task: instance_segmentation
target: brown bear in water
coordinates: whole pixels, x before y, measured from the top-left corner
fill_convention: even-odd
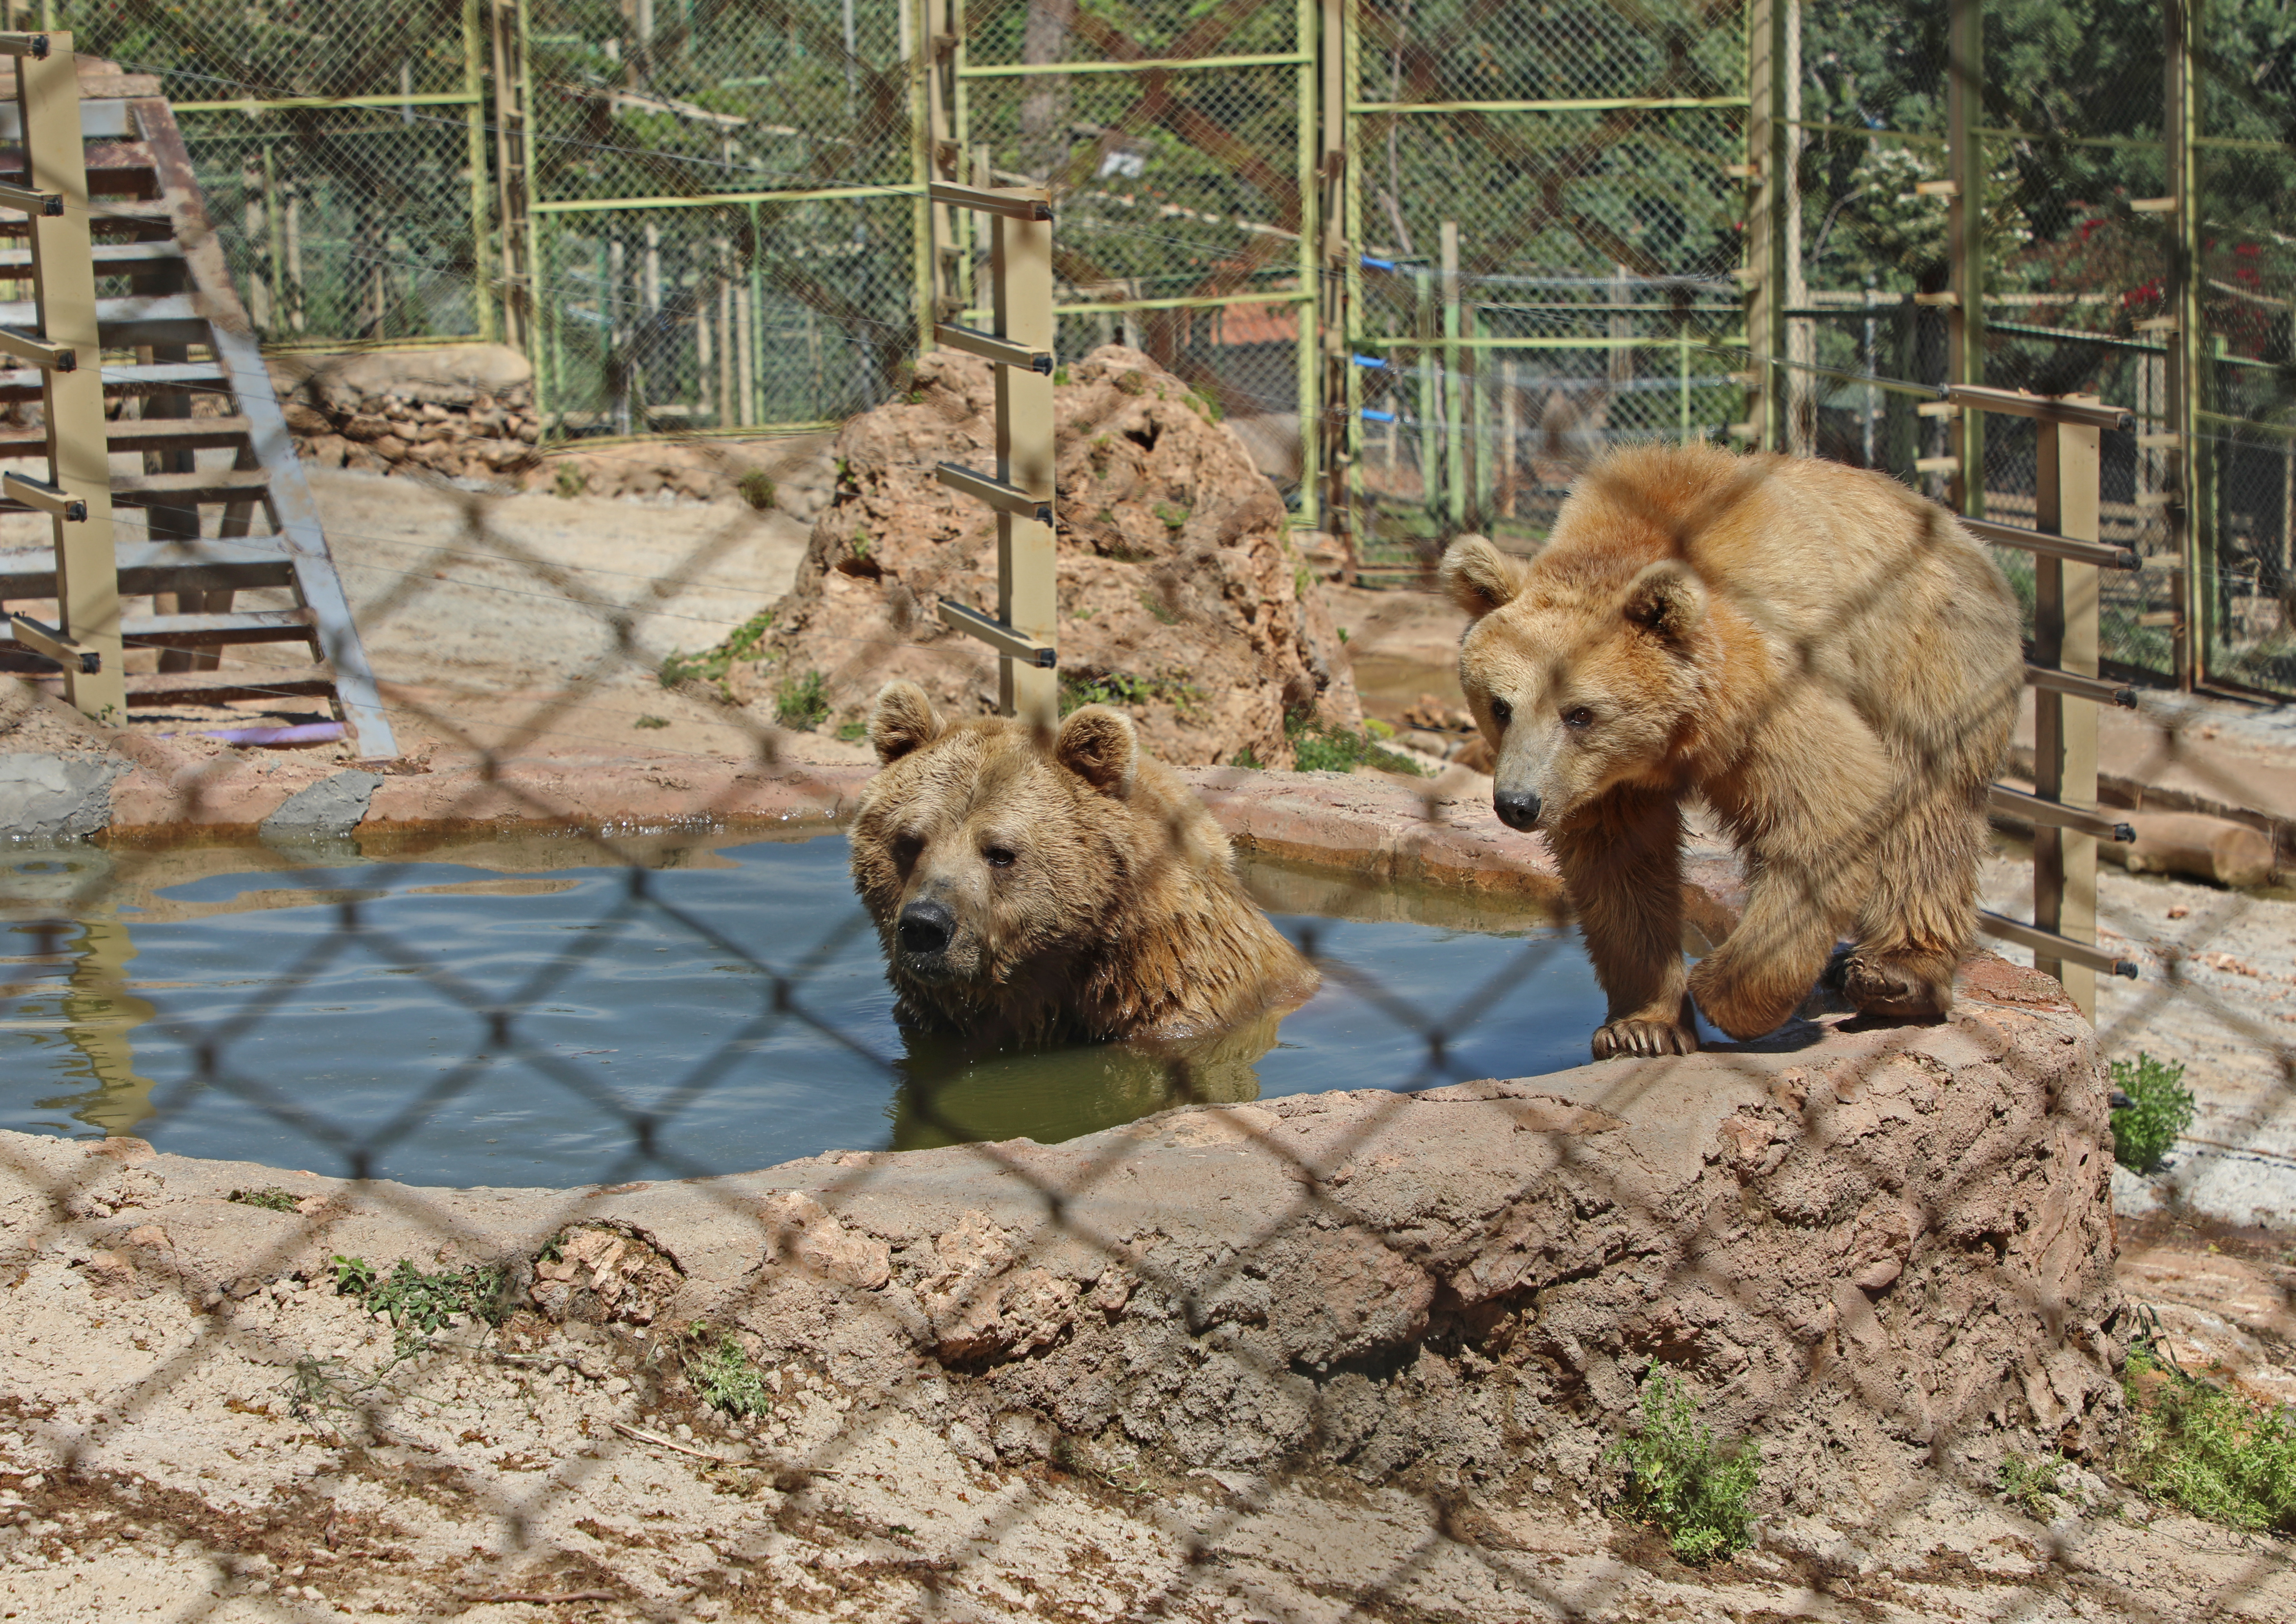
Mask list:
[[[1752,1039],[1784,1023],[1810,991],[1843,931],[1854,938],[1842,989],[1861,1013],[1902,1017],[1942,1013],[1972,933],[1987,786],[2005,754],[2022,681],[2019,608],[1999,572],[1952,515],[1882,474],[1816,460],[1733,455],[1714,448],[1644,447],[1616,451],[1585,473],[1564,503],[1545,550],[1526,562],[1472,537],[1453,545],[1441,568],[1446,588],[1473,619],[1461,646],[1461,680],[1495,756],[1495,809],[1512,828],[1544,831],[1561,868],[1610,1005],[1595,1056],[1687,1053],[1697,1046],[1688,999],[1733,1038]],[[1742,850],[1750,889],[1742,922],[1685,979],[1680,943],[1680,803],[1694,792],[1716,812]]]
[[[1097,705],[1077,709],[1042,746],[1019,721],[992,718],[945,721],[915,684],[892,682],[877,697],[870,735],[883,768],[863,790],[850,836],[855,884],[880,931],[900,1015],[921,1025],[998,1040],[1203,1039],[1298,1005],[1315,990],[1318,975],[1242,892],[1226,834],[1169,770],[1142,751],[1130,718]]]

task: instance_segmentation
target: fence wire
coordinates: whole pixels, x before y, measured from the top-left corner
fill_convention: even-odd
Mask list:
[[[102,1034],[147,993],[128,970],[138,919],[178,882],[169,852],[120,844],[20,854],[11,878],[8,1016],[79,1035],[100,1097],[72,1103],[71,1147],[0,1141],[12,1183],[4,1251],[16,1292],[49,1292],[67,1259],[91,1294],[72,1311],[167,1338],[85,1393],[26,1382],[0,1435],[10,1586],[41,1584],[117,1528],[214,1585],[167,1595],[167,1617],[417,1606],[447,1618],[531,1603],[672,1619],[843,1609],[870,1616],[1632,1615],[1657,1598],[1687,1606],[1923,1607],[1924,1557],[1941,1493],[1994,1497],[2004,1439],[2111,1477],[2117,1398],[2052,1399],[2046,1370],[1953,1371],[1933,1393],[1876,1393],[1827,1368],[1866,1323],[1812,1322],[1840,1281],[1732,1281],[1710,1267],[1752,1210],[1664,1210],[1529,1089],[1496,1165],[1505,1199],[1455,1221],[1466,1251],[1499,1246],[1517,1217],[1570,1202],[1576,1268],[1627,1270],[1644,1302],[1695,1292],[1794,1360],[1741,1382],[1696,1324],[1572,1321],[1561,1273],[1538,1294],[1466,1299],[1424,1217],[1382,1208],[1376,1159],[1477,1033],[1572,949],[1551,935],[1494,954],[1481,980],[1428,999],[1330,927],[1301,938],[1332,995],[1410,1039],[1423,1060],[1341,1110],[1252,1109],[1217,1061],[1129,1054],[1123,1110],[1222,1109],[1086,1141],[1064,1159],[985,1134],[963,1097],[965,1058],[890,1050],[882,1029],[834,1013],[827,965],[875,928],[857,906],[790,923],[738,923],[668,885],[661,840],[631,836],[612,808],[570,805],[534,773],[619,678],[656,679],[671,653],[634,635],[771,521],[742,511],[665,573],[571,569],[500,521],[504,490],[437,484],[461,519],[435,551],[507,565],[516,584],[488,586],[509,620],[545,602],[594,619],[600,648],[507,726],[410,691],[394,708],[480,773],[435,818],[488,823],[509,808],[556,833],[562,865],[613,872],[615,894],[566,941],[514,947],[476,974],[459,945],[390,919],[387,895],[429,880],[414,856],[277,847],[250,854],[299,922],[288,958],[195,1016],[147,1022],[174,1058],[140,1101],[135,1041]],[[1813,1395],[1900,1441],[1902,1471],[1853,1517],[1822,1469],[1766,1490],[1767,1542],[1703,1579],[1626,1540],[1604,1562],[1511,1534],[1521,1508],[1607,1501],[1625,1474],[1584,1442],[1633,1431],[1637,1383],[1677,1369],[1735,1439],[1811,1425]],[[1751,363],[1738,334],[1693,326],[1734,263],[1721,247],[1622,272],[1561,250],[1468,246],[1458,275],[1492,333],[1664,339],[1719,393]],[[797,1029],[899,1099],[907,1121],[878,1144],[831,1145],[798,1198],[738,1178],[677,1128]],[[2213,1565],[2172,1596],[2113,1558],[2103,1520],[2018,1524],[2017,1563],[1988,1571],[1988,1603],[2010,1616],[2160,1616],[2172,1605],[2275,1617],[2290,1596],[2285,1543],[2168,1527]],[[699,362],[647,358],[648,311],[707,308],[744,252],[718,221],[677,234],[554,237],[565,307],[597,316],[600,411],[659,422],[644,378]],[[215,1103],[327,1154],[327,1184],[293,1186],[275,1239],[208,1273],[191,1234],[144,1232],[160,1196],[121,1128],[157,1145]],[[2269,1159],[2296,1097],[2296,1044],[2210,979],[2256,905],[2226,893],[2176,934],[2105,896],[2102,928],[2144,951],[2147,975],[2096,1035],[2106,1054],[2171,1007],[2210,1023],[2262,1079],[2229,1144]],[[1762,1046],[1710,1046],[1705,1062],[1759,1091],[1725,1157],[1759,1205],[1821,1161],[1871,1158],[1843,1126],[1895,1064],[1931,1064],[1933,1028],[1905,1026],[1849,1064],[1796,1083]],[[549,1021],[618,950],[673,941],[738,970],[720,1029],[696,1036],[675,1072],[635,1085],[604,1056],[569,1053]],[[578,1184],[516,1197],[515,1246],[477,1194],[379,1177],[413,1136],[455,1121],[508,1076],[595,1145]],[[406,1002],[406,1030],[442,1043],[430,1079],[352,1114],[264,1046],[295,1005],[330,999],[360,966]],[[2017,1248],[2017,1216],[1988,1228],[1988,1191],[2039,1145],[2107,1152],[2093,1102],[1939,1153],[1906,1206],[1905,1247]],[[1603,365],[1528,383],[1554,415],[1519,426],[1531,477],[1558,493],[1614,438],[1678,430],[1685,377]],[[1216,1247],[1125,1225],[1140,1169],[1178,1178],[1156,1136],[1202,1131],[1262,1202]],[[624,1215],[636,1183],[678,1185],[703,1216],[685,1229],[770,1267],[740,1271],[699,1329],[669,1321],[671,1261]],[[1202,539],[1256,520],[1196,512],[1136,570],[1145,614],[1212,656],[1234,639],[1182,586],[1218,562]],[[295,1463],[258,1512],[150,1439],[260,1421]],[[1488,371],[1422,361],[1370,368],[1396,427],[1514,447],[1497,423],[1446,412]],[[1862,389],[1911,401],[1934,377],[1862,331],[1864,307],[1815,353],[1853,426]],[[1004,1205],[888,1216],[909,1163],[882,1147],[933,1142],[998,1180]],[[1250,1407],[1300,1409],[1259,1453],[1159,1445],[1215,1379]],[[840,414],[883,398],[856,378],[888,288],[849,271],[806,271],[856,301],[824,338],[849,381],[808,385]],[[836,802],[853,783],[796,761],[780,669],[774,693],[727,712],[757,768]],[[1137,1339],[1090,1403],[1031,1381],[1062,1349],[1125,1316]],[[850,687],[952,644],[897,605],[851,642]],[[1336,1331],[1320,1341],[1269,1326],[1270,1275],[1326,1267]],[[1613,1062],[1575,1107],[1628,1121],[1688,1061]],[[962,1534],[896,1521],[935,1456],[889,1446],[906,1416],[966,1465],[924,1494]],[[363,630],[427,624],[447,585],[408,568],[362,607]],[[2246,791],[2185,747],[2194,719],[2161,709],[2138,780],[2173,762],[2239,803]],[[2062,1329],[2062,1305],[2024,1275],[1994,1280],[1971,1315]],[[1680,162],[1646,171],[1669,209],[1705,186],[1702,124],[1652,136]],[[1886,1280],[1847,1300],[1906,1338],[1934,1329],[1919,1292]],[[170,786],[185,817],[262,765],[226,751]],[[1441,319],[1441,289],[1399,258],[1390,272],[1402,332]],[[1423,784],[1417,833],[1467,818],[1452,796],[1488,792],[1464,775]],[[2025,1018],[1976,999],[1958,1031],[2012,1052]],[[1388,885],[1360,869],[1332,877],[1326,912],[1376,911]],[[2073,1352],[2103,1371],[2145,1328],[2129,1312]],[[395,1246],[371,1283],[332,1261],[354,1231]],[[1446,1416],[1487,1410],[1501,1452],[1446,1447]],[[311,1306],[342,1287],[396,1318],[386,1333]],[[554,1457],[497,1409],[525,1404],[564,1419]],[[1242,1555],[1281,1542],[1305,1583],[1283,1594]],[[1446,101],[1475,99],[1439,80],[1477,55],[1453,37],[1425,69]],[[800,1291],[810,1345],[761,1335]],[[1815,1506],[1841,1542],[1804,1550],[1785,1536]],[[463,1288],[386,1290],[399,1258]],[[1474,144],[1529,166],[1540,142],[1519,135]],[[1393,152],[1442,174],[1399,113]],[[951,556],[990,547],[987,523],[959,520]],[[737,483],[755,452],[700,438]],[[1636,62],[1649,74],[1703,72],[1695,52]],[[682,808],[696,826],[734,811],[733,791]],[[2108,470],[2142,465],[2131,437],[2108,435]],[[1106,1550],[1111,1526],[1155,1547],[1152,1561]],[[1997,435],[1988,451],[2014,490],[2015,439]],[[412,1504],[476,1537],[448,1549]],[[248,1362],[267,1369],[260,1390],[221,1391]],[[1396,45],[1390,63],[1372,100],[1421,59]],[[1562,71],[1537,94],[1601,94]],[[1045,127],[1015,99],[1014,139]]]

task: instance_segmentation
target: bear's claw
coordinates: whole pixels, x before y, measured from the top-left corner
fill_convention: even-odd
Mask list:
[[[1632,1018],[1609,1021],[1593,1035],[1593,1055],[1596,1061],[1617,1057],[1652,1057],[1671,1054],[1687,1054],[1698,1052],[1699,1043],[1693,1029],[1677,1022]]]

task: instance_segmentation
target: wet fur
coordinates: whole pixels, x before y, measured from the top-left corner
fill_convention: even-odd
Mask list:
[[[1054,739],[1039,743],[1020,722],[991,718],[945,722],[914,685],[894,683],[880,696],[871,734],[885,767],[863,791],[851,833],[854,883],[881,932],[900,1017],[915,1024],[992,1041],[1201,1040],[1297,1005],[1313,993],[1318,976],[1242,892],[1226,834],[1170,771],[1142,751],[1128,717],[1093,706],[1068,717]],[[927,895],[951,909],[959,923],[954,977],[924,980],[905,971],[896,921],[905,905]],[[981,854],[992,844],[1014,853],[1010,867],[996,868]]]
[[[1842,989],[1863,1013],[1908,1018],[1949,1008],[1952,977],[1972,939],[1986,788],[2005,756],[2023,676],[2018,609],[2000,573],[1950,514],[1880,473],[1775,455],[1740,457],[1702,447],[1622,449],[1595,466],[1573,487],[1545,550],[1528,562],[1464,537],[1444,561],[1446,589],[1475,618],[1462,644],[1461,680],[1496,757],[1496,793],[1534,794],[1610,1003],[1595,1055],[1685,1053],[1696,1047],[1688,1000],[1733,1038],[1756,1038],[1788,1020],[1816,982],[1840,936],[1853,938]],[[1744,858],[1750,898],[1739,925],[1685,978],[1680,952],[1680,802],[1695,792],[1717,812]]]

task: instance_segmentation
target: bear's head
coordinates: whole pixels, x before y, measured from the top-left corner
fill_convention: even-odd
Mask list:
[[[1142,827],[1133,804],[1144,759],[1131,718],[1104,707],[1086,706],[1066,717],[1050,740],[1037,739],[1022,723],[992,717],[950,722],[914,683],[892,682],[878,696],[870,739],[884,768],[865,790],[851,832],[852,865],[857,888],[878,927],[896,987],[955,1017],[1007,1016],[1026,1024],[1101,945],[1122,935],[1121,915],[1171,832]]]
[[[1701,673],[1702,634],[1709,606],[1707,589],[1687,563],[1669,557],[1636,568],[1616,555],[1554,551],[1534,563],[1508,556],[1483,537],[1469,536],[1452,545],[1441,565],[1443,588],[1472,618],[1460,651],[1460,679],[1480,726],[1494,750],[1494,805],[1501,820],[1518,831],[1554,824],[1616,785],[1667,782],[1675,748],[1705,688]]]

